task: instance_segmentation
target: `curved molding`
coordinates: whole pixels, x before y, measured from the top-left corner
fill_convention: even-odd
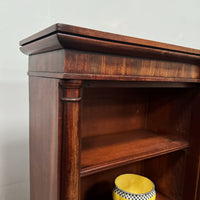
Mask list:
[[[57,34],[56,34],[44,38],[40,40],[38,40],[32,43],[26,44],[25,46],[21,46],[20,49],[23,53],[29,55],[38,54],[43,52],[47,52],[55,50],[62,49],[63,47],[64,46],[60,43],[58,39]]]
[[[60,83],[59,83],[62,89],[61,92],[61,96],[60,100],[63,102],[77,102],[81,101],[82,97],[81,96],[81,88],[83,84],[83,81],[81,80],[61,80]]]
[[[53,25],[48,31],[44,31],[22,41],[20,49],[23,53],[30,55],[62,49],[72,49],[84,51],[90,51],[99,53],[110,54],[114,54],[118,55],[145,58],[157,59],[191,63],[200,64],[200,50],[198,50],[167,44],[145,40],[124,36],[87,29],[77,27],[73,30],[73,26],[65,25],[61,26],[57,26]],[[103,36],[100,38],[101,34]]]

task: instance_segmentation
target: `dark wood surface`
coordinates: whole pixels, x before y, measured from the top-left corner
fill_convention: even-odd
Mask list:
[[[112,194],[114,181],[116,177],[124,173],[129,173],[142,174],[143,172],[143,162],[136,162],[136,163],[123,166],[124,167],[119,167],[119,166],[109,170],[103,171],[99,173],[96,173],[92,175],[81,177],[81,200],[94,200],[92,199],[101,200],[103,199],[108,200],[112,200]]]
[[[149,178],[155,183],[156,191],[160,192],[162,194],[170,199],[175,200],[183,200],[184,198],[183,190],[184,182],[185,169],[186,159],[186,151],[177,151],[172,153],[163,155],[163,156],[153,158],[146,161],[145,160],[144,171],[144,175]]]
[[[56,79],[46,79],[35,77],[30,77],[30,90],[29,88],[30,95],[30,153],[30,192],[31,200],[42,200],[46,199],[51,200],[60,199],[60,158],[61,134],[59,130],[59,118],[58,120],[59,112],[59,81]]]
[[[94,38],[102,40],[115,41],[123,43],[133,44],[137,45],[146,46],[168,50],[171,50],[179,52],[183,52],[200,55],[200,51],[195,49],[183,47],[175,45],[164,43],[147,40],[142,39],[138,38],[110,33],[91,29],[74,26],[65,24],[60,24],[58,23],[47,28],[19,42],[21,46],[27,45],[26,44],[40,39],[46,37],[55,33],[63,33],[78,36],[82,36],[90,38]]]
[[[200,158],[199,156],[199,161],[197,175],[197,179],[196,192],[195,190],[196,196],[195,197],[196,199],[200,199]]]
[[[40,54],[33,55],[29,57],[29,72],[52,72],[57,73],[64,72],[65,62],[64,58],[65,56],[65,50],[61,49],[60,50],[48,52]]]
[[[72,50],[65,50],[65,66],[64,73],[71,73],[94,74],[116,75],[133,76],[161,77],[192,78],[199,78],[199,69],[197,64],[191,64],[180,62],[167,61],[151,59],[147,59],[138,58],[135,56],[131,57],[127,56],[121,56],[103,54],[91,53],[84,52]]]
[[[82,138],[93,136],[109,134],[115,134],[121,132],[126,132],[130,131],[143,129],[145,124],[146,111],[147,107],[147,92],[145,89],[119,88],[84,88],[83,91],[82,105],[81,120],[81,134]]]
[[[94,52],[85,52],[73,50],[57,50],[57,51],[42,53],[38,55],[31,55],[30,57],[29,72],[60,72],[69,74],[73,75],[79,74],[81,78],[81,76],[87,75],[91,75],[90,79],[95,75],[99,76],[100,74],[104,79],[104,76],[117,76],[126,78],[127,77],[159,77],[172,78],[179,79],[177,78],[190,79],[199,79],[199,74],[200,72],[198,64],[185,63],[181,62],[167,61],[151,59],[145,59],[133,57],[112,55],[102,54],[98,54]],[[57,59],[60,62],[56,62]]]
[[[170,198],[168,198],[165,196],[159,193],[156,193],[156,200],[170,200]]]
[[[200,167],[199,163],[200,157],[200,133],[199,135],[200,126],[199,122],[200,116],[199,118],[200,110],[200,90],[198,87],[196,90],[197,94],[194,99],[192,106],[192,110],[190,131],[190,135],[189,140],[191,147],[189,150],[187,159],[186,172],[185,182],[184,191],[184,200],[186,200],[189,198],[198,200],[197,196],[200,189],[199,175]],[[190,189],[188,191],[188,184]]]
[[[164,60],[169,60],[186,62],[199,64],[200,60],[199,57],[200,51],[198,50],[172,45],[156,42],[138,39],[126,36],[122,36],[113,34],[96,31],[91,29],[87,29],[65,25],[58,24],[35,35],[20,42],[21,46],[21,51],[29,55],[34,54],[51,51],[64,48],[65,49],[74,49],[84,51],[88,51],[111,54],[132,56],[135,57],[152,58]]]
[[[82,144],[81,165],[82,169],[81,174],[83,176],[116,167],[116,166],[125,165],[129,163],[165,154],[179,150],[187,148],[189,144],[183,140],[179,140],[172,138],[158,135],[148,131],[140,130],[135,131],[131,131],[127,133],[120,133],[116,134],[92,137],[82,139]]]
[[[120,166],[87,176],[81,177],[81,200],[103,199],[108,200],[112,200],[112,194],[113,184],[116,177],[124,173],[130,173],[139,174],[147,177],[154,181],[156,189],[157,197],[156,199],[161,200],[171,200],[180,199],[180,195],[183,191],[182,189],[183,181],[182,183],[184,170],[182,170],[181,166],[184,165],[185,159],[185,151],[178,151],[173,153],[172,153],[145,160],[125,165],[120,167]],[[174,172],[176,175],[176,181],[174,181]]]
[[[62,115],[63,119],[62,132],[62,163],[61,168],[62,166],[61,173],[61,200],[75,199],[79,199],[80,193],[80,130],[79,126],[80,114],[80,102],[81,98],[80,93],[80,89],[83,81],[77,80],[72,80],[70,81],[60,82],[61,90],[61,99],[63,106]]]
[[[163,82],[155,81],[151,82],[139,81],[105,81],[107,80],[102,81],[90,80],[86,80],[88,81],[84,81],[83,87],[86,88],[96,88],[97,91],[100,88],[109,88],[113,90],[113,88],[123,88],[124,91],[124,88],[140,88],[140,92],[141,90],[141,88],[147,88],[145,89],[156,88],[164,88],[162,89],[173,88],[196,88],[197,86],[198,85],[194,83],[180,82]]]
[[[145,82],[169,82],[174,83],[175,86],[177,82],[178,83],[181,83],[187,85],[187,83],[199,83],[200,81],[200,79],[190,78],[179,78],[173,77],[175,78],[167,77],[159,77],[139,76],[133,76],[113,75],[108,75],[90,74],[70,73],[61,73],[35,72],[29,72],[28,75],[32,76],[41,77],[63,79],[69,79],[91,80],[98,80],[102,81],[103,80],[116,81],[121,81],[125,82],[126,81]]]
[[[186,89],[170,89],[166,88],[165,90],[161,89],[155,90],[157,91],[150,94],[149,100],[148,119],[146,124],[146,128],[156,133],[165,135],[178,136],[187,140],[188,140],[191,123],[191,115],[193,102],[197,95],[198,95],[194,88]]]
[[[190,63],[199,64],[199,55],[173,51],[154,48],[129,44],[125,44],[111,41],[105,41],[91,38],[87,38],[79,36],[75,36],[58,33],[59,34],[52,35],[41,39],[32,43],[29,43],[19,48],[24,53],[30,55],[62,49],[73,49],[82,51],[86,51],[100,53],[112,54],[124,56],[140,57],[144,58],[159,59],[163,60],[176,61]]]
[[[148,177],[154,181],[158,195],[157,200],[199,200],[200,190],[200,142],[199,133],[200,93],[199,89],[200,77],[200,50],[193,49],[118,35],[67,25],[57,24],[20,42],[21,51],[29,55],[30,97],[30,160],[31,200],[111,200],[114,177],[124,173],[137,173]]]

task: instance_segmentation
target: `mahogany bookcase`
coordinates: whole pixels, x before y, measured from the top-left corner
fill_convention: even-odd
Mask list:
[[[157,200],[200,200],[200,78],[200,50],[188,48],[130,37],[62,24],[56,24],[20,42],[22,52],[29,55],[30,118],[30,170],[31,200],[111,200],[113,183],[116,176],[125,173],[137,173],[148,177],[155,183],[157,194]]]

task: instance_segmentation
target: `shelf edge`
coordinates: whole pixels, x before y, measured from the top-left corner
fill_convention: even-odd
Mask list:
[[[176,146],[176,147],[165,150],[160,150],[159,152],[151,153],[147,155],[143,156],[136,156],[135,158],[131,157],[127,157],[123,159],[123,161],[120,159],[111,162],[107,162],[103,164],[96,165],[92,167],[87,167],[82,169],[80,173],[80,176],[83,177],[97,173],[112,169],[118,167],[133,163],[144,160],[151,158],[152,158],[163,155],[177,151],[182,150],[184,150],[188,148],[189,147],[189,143],[185,141],[184,141],[182,145]]]

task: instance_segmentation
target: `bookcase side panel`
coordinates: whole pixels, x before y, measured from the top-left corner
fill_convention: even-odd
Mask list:
[[[52,79],[36,77],[29,77],[30,97],[30,185],[31,189],[30,192],[31,200],[59,200],[59,162],[60,141],[59,122],[58,116],[59,114],[59,104],[58,79]]]
[[[199,132],[200,126],[199,122],[200,116],[200,89],[196,87],[196,95],[193,102],[192,107],[191,125],[190,130],[190,137],[189,141],[190,143],[190,147],[188,151],[187,163],[186,168],[185,184],[184,189],[184,200],[188,199],[195,200],[199,200],[198,195],[199,197],[199,192],[200,188],[199,181],[200,155],[200,136]]]

